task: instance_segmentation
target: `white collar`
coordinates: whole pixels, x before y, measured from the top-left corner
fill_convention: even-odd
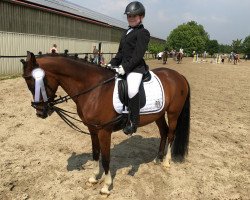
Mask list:
[[[129,28],[126,34],[127,36],[132,30],[133,32],[133,30],[132,26],[131,28]]]

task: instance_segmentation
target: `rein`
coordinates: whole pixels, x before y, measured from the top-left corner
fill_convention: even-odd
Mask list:
[[[113,77],[101,82],[94,86],[71,97],[68,95],[62,96],[64,97],[59,97],[59,98],[49,102],[48,105],[48,106],[50,109],[55,111],[61,118],[61,119],[73,129],[79,132],[90,135],[90,134],[84,131],[83,131],[71,121],[70,121],[69,117],[70,118],[81,123],[82,121],[71,116],[68,114],[73,114],[77,115],[77,113],[70,112],[56,106],[55,105],[65,102],[66,102],[70,99],[72,99],[81,95],[83,95],[101,86],[110,82],[116,78],[116,76]],[[84,123],[90,126],[92,126],[96,128],[97,129],[101,129],[106,126],[117,122],[121,120],[123,116],[122,115],[118,115],[117,117],[108,122],[104,124],[93,124],[85,122]]]
[[[91,134],[82,130],[71,121],[68,118],[74,119],[75,121],[82,122],[82,121],[73,117],[66,113],[77,114],[77,113],[70,112],[55,106],[54,105],[53,109],[63,121],[73,129],[77,131],[85,134],[89,135]]]
[[[71,121],[67,118],[70,118],[78,122],[81,122],[82,124],[82,121],[73,117],[66,113],[74,114],[77,115],[77,113],[72,113],[74,112],[67,111],[61,108],[54,106],[53,108],[56,113],[61,117],[61,119],[73,129],[79,132],[90,135],[90,134],[84,131],[83,131],[78,127]],[[104,124],[94,124],[86,123],[85,121],[85,124],[92,126],[93,126],[97,129],[101,129],[106,126],[120,121],[121,120],[123,116],[121,115],[118,116],[110,121]]]
[[[49,103],[51,107],[52,106],[53,108],[53,106],[61,103],[66,102],[70,99],[72,99],[79,96],[87,93],[93,90],[98,87],[110,82],[116,78],[116,76],[115,76],[111,78],[101,82],[94,86],[84,91],[80,92],[80,93],[75,95],[71,97],[68,95],[62,96],[64,97],[59,97],[59,98],[54,100]]]

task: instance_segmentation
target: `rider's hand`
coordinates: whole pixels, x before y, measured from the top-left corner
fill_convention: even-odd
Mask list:
[[[119,65],[119,67],[115,68],[115,70],[118,74],[123,75],[125,74],[125,72],[122,66],[123,65]]]
[[[107,67],[111,69],[116,71],[116,73],[118,73],[120,75],[124,75],[125,74],[124,67],[123,69],[122,65],[117,66],[113,66],[110,64],[108,64]]]
[[[121,75],[124,75],[125,74],[124,67],[123,69],[122,64],[121,66],[120,64],[118,68],[116,68],[116,72]]]

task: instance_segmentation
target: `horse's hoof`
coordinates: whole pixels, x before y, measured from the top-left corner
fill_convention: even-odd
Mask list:
[[[163,164],[164,168],[168,170],[169,168],[170,170],[170,162],[164,162]]]
[[[95,177],[90,177],[88,181],[90,184],[95,184],[99,181],[94,178]]]
[[[106,188],[105,187],[101,189],[100,194],[105,197],[106,195],[108,197],[110,195],[110,191]]]

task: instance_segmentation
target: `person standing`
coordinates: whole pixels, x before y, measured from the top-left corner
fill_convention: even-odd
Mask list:
[[[93,58],[94,58],[93,62],[96,64],[98,64],[99,61],[98,56],[99,52],[97,48],[96,47],[95,45],[93,48]]]
[[[128,107],[129,109],[130,121],[127,125],[123,130],[125,134],[132,134],[136,132],[139,121],[140,102],[139,101],[139,87],[141,83],[144,72],[145,74],[148,70],[148,67],[145,62],[143,58],[145,53],[147,49],[150,38],[150,34],[148,30],[144,28],[142,22],[145,16],[145,9],[142,3],[137,1],[133,1],[127,5],[124,14],[126,14],[129,27],[122,35],[119,46],[118,51],[116,55],[110,62],[108,66],[120,66],[117,68],[113,68],[121,75],[125,75],[127,80],[129,101]]]
[[[163,52],[162,58],[163,60],[163,64],[166,64],[169,52],[168,51],[167,47],[166,47]]]
[[[54,46],[50,49],[50,53],[55,54],[59,53],[58,52],[57,45],[55,44],[52,45]]]

